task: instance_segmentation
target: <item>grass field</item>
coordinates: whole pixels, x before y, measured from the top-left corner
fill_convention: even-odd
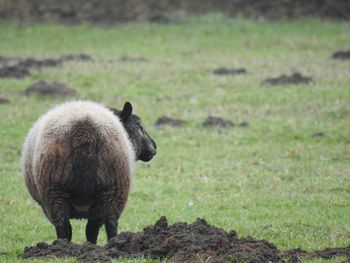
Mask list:
[[[89,99],[120,108],[127,99],[132,102],[136,113],[142,117],[144,125],[158,144],[158,154],[149,164],[138,163],[128,203],[119,222],[119,231],[138,231],[165,215],[171,224],[177,221],[193,222],[197,217],[205,218],[209,223],[227,230],[235,229],[239,236],[250,235],[255,238],[268,240],[282,249],[301,247],[307,250],[350,245],[350,62],[329,59],[333,51],[350,49],[350,23],[313,20],[286,22],[257,22],[229,19],[219,15],[210,15],[182,23],[170,25],[133,23],[110,27],[41,25],[18,28],[12,23],[0,23],[0,55],[42,58],[81,53],[89,54],[95,62],[66,63],[59,67],[42,69],[23,79],[0,78],[0,95],[11,100],[10,104],[0,105],[0,253],[0,262],[21,262],[17,257],[24,247],[40,241],[52,242],[55,238],[54,229],[27,192],[20,171],[20,150],[25,136],[34,121],[51,107],[68,99],[21,95],[26,87],[39,80],[58,81],[75,88],[77,92],[73,99]],[[266,78],[296,72],[314,78],[310,85],[263,86],[259,83]],[[247,128],[205,128],[200,125],[209,115],[221,117],[239,123],[246,120],[251,125]],[[188,121],[183,127],[157,129],[153,123],[163,115]],[[245,68],[248,74],[234,76],[217,76],[211,72],[218,67]],[[73,221],[73,242],[85,242],[85,221]],[[146,62],[122,62],[121,56],[144,57]],[[102,245],[107,241],[103,229],[97,242]],[[314,132],[323,132],[326,136],[312,137]]]

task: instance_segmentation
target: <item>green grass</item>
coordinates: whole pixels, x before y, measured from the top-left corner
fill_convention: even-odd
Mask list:
[[[39,80],[63,82],[77,89],[76,99],[89,99],[120,108],[127,99],[134,104],[135,112],[142,117],[144,125],[158,144],[158,154],[150,164],[138,163],[128,203],[120,220],[119,231],[139,231],[145,226],[153,223],[162,215],[166,215],[170,223],[180,220],[192,222],[199,216],[216,226],[236,230],[240,236],[250,235],[258,239],[265,239],[284,249],[299,247],[309,250],[350,245],[350,91],[350,61],[332,61],[329,56],[336,50],[350,48],[350,23],[313,20],[278,22],[232,20],[219,15],[210,15],[178,24],[162,25],[137,23],[123,24],[108,28],[84,25],[79,26],[39,25],[20,28],[11,23],[0,24],[0,55],[28,57],[56,57],[65,54],[87,53],[95,59],[94,63],[66,63],[60,67],[43,69],[22,80],[0,78],[0,95],[10,99],[12,104],[0,105],[0,251],[7,254],[0,257],[0,262],[22,262],[17,257],[24,247],[40,241],[52,242],[55,238],[54,229],[26,191],[20,172],[20,150],[25,136],[33,122],[52,106],[61,103],[64,99],[21,96],[26,87]],[[262,87],[259,83],[266,78],[295,72],[314,77],[310,85]],[[209,114],[239,122],[246,120],[251,124],[249,128],[234,127],[229,129],[203,128],[201,124]],[[180,128],[156,129],[152,124],[162,115],[188,120],[187,124]],[[218,67],[244,67],[249,72],[245,75],[231,76],[214,76],[211,71]],[[85,221],[73,221],[73,242],[84,242]],[[118,58],[124,55],[148,58],[148,63],[121,62]],[[309,135],[322,130],[327,136],[315,138]],[[103,229],[98,242],[103,245],[106,241]]]

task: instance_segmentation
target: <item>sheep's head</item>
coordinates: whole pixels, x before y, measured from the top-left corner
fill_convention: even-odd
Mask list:
[[[136,154],[136,159],[146,162],[150,161],[156,153],[156,149],[157,147],[154,141],[144,129],[141,123],[141,119],[136,115],[132,114],[132,107],[131,103],[127,102],[124,105],[122,112],[113,108],[111,109],[120,119],[126,131],[127,132],[132,143]]]

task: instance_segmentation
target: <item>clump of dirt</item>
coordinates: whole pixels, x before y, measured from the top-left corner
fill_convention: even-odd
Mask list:
[[[289,259],[292,259],[292,263],[293,262],[301,262],[300,258],[306,258],[310,259],[315,258],[330,259],[344,256],[347,257],[347,261],[345,262],[349,262],[350,258],[350,246],[346,247],[340,248],[326,248],[322,250],[310,252],[308,252],[300,248],[283,251],[281,253],[282,257]],[[293,260],[297,259],[297,261],[293,261]]]
[[[0,96],[0,104],[9,104],[10,102],[10,100],[6,98]]]
[[[134,57],[126,56],[122,56],[120,59],[120,61],[125,62],[143,63],[148,62],[148,59],[147,59],[143,57]]]
[[[281,251],[273,244],[265,240],[256,240],[251,237],[239,238],[234,230],[228,232],[222,229],[210,225],[203,219],[197,219],[194,223],[190,224],[183,222],[178,222],[169,226],[166,217],[162,216],[155,224],[144,228],[142,232],[130,233],[132,232],[123,232],[119,234],[104,247],[98,246],[87,242],[83,245],[75,244],[65,240],[56,240],[50,245],[44,242],[39,242],[36,246],[26,247],[20,257],[25,258],[32,258],[51,257],[55,258],[74,257],[80,262],[103,262],[118,258],[131,258],[140,257],[149,258],[153,260],[163,260],[167,259],[172,261],[187,262],[205,262],[210,260],[212,262],[300,262],[300,257],[311,258],[321,258],[328,259],[341,256],[346,256],[350,260],[350,247],[340,248],[328,248],[319,251],[309,252],[303,250],[299,248],[285,251]]]
[[[205,127],[215,126],[220,127],[226,128],[230,127],[234,127],[235,125],[232,121],[228,120],[225,120],[219,117],[216,117],[210,116],[203,122],[202,126]]]
[[[24,67],[18,66],[5,66],[1,68],[0,69],[0,78],[15,78],[20,79],[29,76],[30,74],[29,70]]]
[[[17,65],[17,67],[22,67],[28,69],[40,69],[46,67],[55,67],[61,64],[62,63],[60,59],[55,59],[49,58],[40,60],[32,58],[26,58],[28,59],[21,60]]]
[[[242,68],[232,69],[230,69],[223,67],[219,68],[218,68],[214,70],[213,69],[213,73],[216,75],[232,75],[245,74],[247,73],[246,69]]]
[[[158,127],[169,126],[175,127],[180,126],[181,126],[186,123],[184,120],[177,119],[173,119],[165,116],[162,116],[158,118],[154,125]]]
[[[0,61],[4,66],[0,70],[0,78],[16,78],[20,79],[30,75],[30,70],[40,70],[46,67],[56,67],[61,65],[65,62],[76,61],[90,61],[94,60],[88,55],[84,54],[70,55],[65,55],[58,58],[52,58],[38,59],[32,58],[20,59],[12,57],[6,57],[0,56]],[[13,65],[7,65],[11,63]]]
[[[273,78],[269,78],[264,80],[261,84],[264,85],[276,85],[295,84],[308,84],[312,79],[313,78],[304,76],[298,72],[296,72],[289,76],[283,75],[279,76],[281,77]]]
[[[65,85],[58,82],[48,83],[45,81],[40,81],[35,83],[31,86],[26,89],[25,92],[26,95],[31,95],[35,93],[45,96],[49,95],[54,96],[61,96],[61,97],[74,95],[76,92],[75,90]]]
[[[342,60],[349,60],[350,58],[350,50],[346,50],[348,51],[338,51],[334,53],[333,53],[332,57],[333,59]]]
[[[44,242],[40,242],[35,245],[37,246],[27,247],[25,248],[23,254],[19,255],[23,258],[36,258],[47,257],[60,258],[75,257],[77,258],[91,256],[91,258],[89,259],[78,260],[81,262],[106,261],[112,258],[110,257],[104,257],[103,254],[105,250],[104,248],[87,242],[82,245],[72,243],[66,240],[58,239],[60,240],[56,240],[50,245]]]

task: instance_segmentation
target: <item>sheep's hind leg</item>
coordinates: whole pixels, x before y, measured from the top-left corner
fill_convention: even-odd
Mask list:
[[[51,192],[48,206],[49,208],[47,213],[52,223],[55,227],[56,233],[58,239],[66,239],[71,241],[72,237],[72,228],[69,220],[70,208],[67,198],[66,194],[56,191],[55,192]]]
[[[104,205],[104,216],[105,214],[104,223],[108,241],[109,240],[117,235],[118,223],[119,216],[116,210],[117,210],[117,207],[116,202],[109,200],[109,202],[105,202]]]
[[[117,235],[118,223],[118,218],[114,215],[110,215],[106,217],[105,222],[105,227],[107,235],[107,239],[109,240]]]
[[[95,218],[93,219],[89,219],[87,224],[86,227],[86,235],[87,241],[92,242],[90,243],[96,244],[100,228],[103,224],[103,219],[101,218]]]

